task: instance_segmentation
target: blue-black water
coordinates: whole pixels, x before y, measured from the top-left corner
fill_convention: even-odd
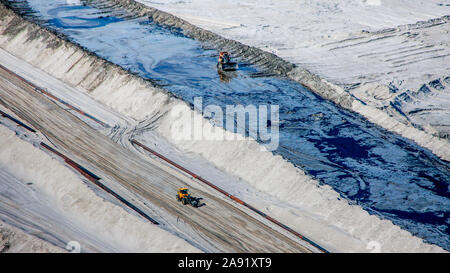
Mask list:
[[[29,5],[36,12],[35,16],[44,20],[46,26],[64,34],[70,39],[102,57],[144,77],[155,81],[185,101],[193,103],[194,97],[203,97],[203,107],[211,104],[223,106],[240,104],[247,105],[271,104],[280,106],[280,145],[276,152],[323,183],[330,185],[344,197],[357,203],[370,212],[391,220],[396,224],[429,242],[450,250],[450,222],[449,163],[440,160],[428,151],[419,147],[411,142],[367,122],[362,118],[318,97],[297,83],[280,77],[251,77],[260,71],[256,67],[245,66],[231,76],[217,74],[216,65],[217,51],[203,49],[201,44],[177,31],[159,26],[144,18],[125,20],[115,17],[112,13],[87,6],[67,5],[65,1],[29,0]]]

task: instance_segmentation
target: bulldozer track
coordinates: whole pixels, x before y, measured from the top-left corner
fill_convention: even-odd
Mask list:
[[[65,105],[66,106],[82,115],[83,115],[104,127],[110,127],[109,125],[103,122],[91,115],[68,103],[61,99],[53,95],[42,88],[37,86],[29,81],[0,64],[0,68],[4,70],[10,74],[11,75],[19,79],[30,86],[36,91],[41,93],[55,101],[56,101]]]
[[[64,159],[65,162],[73,168],[90,181],[117,199],[125,205],[136,212],[143,217],[155,225],[159,225],[159,223],[144,212],[122,197],[109,188],[99,181],[101,178],[97,176],[69,158],[42,142],[39,144],[44,148],[58,156]]]

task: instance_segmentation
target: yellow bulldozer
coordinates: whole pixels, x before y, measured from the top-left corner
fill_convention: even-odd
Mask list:
[[[197,208],[198,207],[202,206],[205,204],[201,204],[200,200],[202,200],[202,198],[193,197],[189,192],[188,188],[179,188],[177,192],[176,198],[179,202],[181,201],[183,205],[191,204],[192,206]]]

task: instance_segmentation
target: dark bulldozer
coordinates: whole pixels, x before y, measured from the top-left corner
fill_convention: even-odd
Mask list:
[[[179,202],[181,201],[183,205],[185,205],[189,204],[197,208],[202,206],[206,204],[200,202],[204,198],[200,198],[194,197],[188,192],[190,191],[186,188],[179,188],[177,192],[177,196],[176,197]]]

